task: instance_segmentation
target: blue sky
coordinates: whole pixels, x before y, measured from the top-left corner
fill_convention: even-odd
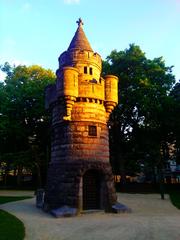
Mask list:
[[[77,28],[76,20],[80,17],[84,20],[84,30],[94,51],[99,53],[103,59],[114,49],[123,50],[128,47],[130,43],[134,43],[140,46],[148,58],[153,59],[153,58],[163,56],[167,66],[175,65],[173,73],[176,75],[176,80],[180,79],[180,0],[0,0],[0,65],[6,61],[17,64],[37,64],[55,71],[58,67],[58,56],[67,49],[70,42]],[[4,78],[1,73],[0,78]]]

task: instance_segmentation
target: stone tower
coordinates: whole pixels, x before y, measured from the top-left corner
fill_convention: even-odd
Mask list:
[[[46,108],[50,110],[52,115],[51,138],[51,161],[49,165],[47,183],[45,194],[45,208],[50,210],[61,207],[65,205],[77,209],[77,213],[87,209],[103,209],[110,212],[117,199],[116,195],[111,167],[109,161],[109,134],[107,124],[110,114],[118,102],[118,78],[112,75],[108,75],[103,78],[101,77],[102,63],[100,55],[92,50],[83,30],[83,23],[80,18],[77,22],[78,26],[77,30],[67,50],[60,55],[59,60],[59,67],[56,73],[57,77],[56,84],[47,86],[46,91]]]

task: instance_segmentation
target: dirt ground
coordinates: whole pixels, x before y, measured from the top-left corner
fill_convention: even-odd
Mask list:
[[[35,207],[35,200],[34,198],[21,201],[8,203],[0,206],[3,209],[15,215],[25,223],[26,233],[26,240],[122,240],[180,240],[180,211],[173,206],[170,201],[167,194],[165,200],[161,200],[159,194],[130,194],[118,193],[118,201],[125,204],[132,209],[132,213],[108,214],[102,212],[87,214],[83,214],[77,217],[63,218],[59,218],[57,219]]]

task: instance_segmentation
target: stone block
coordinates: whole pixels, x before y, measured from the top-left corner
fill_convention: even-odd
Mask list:
[[[36,194],[36,207],[38,208],[42,208],[44,203],[44,189],[37,189]]]
[[[81,132],[85,131],[85,127],[83,126],[77,126],[77,131],[81,131]]]
[[[76,216],[77,214],[77,208],[73,208],[66,205],[64,206],[63,207],[51,210],[51,212],[50,212],[53,216],[57,218],[62,217],[69,217]]]
[[[112,212],[115,213],[131,213],[132,211],[130,208],[125,205],[121,203],[117,202],[116,204],[112,205]]]

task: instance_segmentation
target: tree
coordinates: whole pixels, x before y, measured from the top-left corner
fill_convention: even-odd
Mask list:
[[[32,170],[36,168],[37,175],[41,176],[40,169],[44,164],[48,141],[47,134],[48,116],[44,108],[44,89],[49,83],[54,83],[55,79],[54,73],[50,70],[43,69],[42,67],[35,65],[27,67],[28,66],[22,66],[12,67],[6,62],[1,68],[7,75],[5,81],[0,84],[0,161],[6,163],[6,169],[13,165],[14,169],[17,169],[19,182],[20,184],[20,177],[24,167]],[[39,177],[39,183],[42,181]]]
[[[176,161],[179,165],[180,163],[180,79],[179,82],[177,82],[173,88],[170,93],[170,95],[173,99],[175,103],[173,107],[174,113],[173,117],[174,117],[173,125],[174,129],[175,140],[176,152]]]
[[[112,155],[111,159],[114,171],[120,173],[121,175],[122,182],[125,182],[125,175],[136,171],[144,165],[144,171],[153,172],[155,166],[161,169],[163,168],[164,157],[162,155],[162,148],[166,142],[171,140],[171,115],[173,101],[169,94],[170,91],[175,81],[175,79],[172,73],[172,67],[166,67],[162,57],[151,60],[146,58],[145,54],[138,46],[131,44],[128,49],[118,52],[114,49],[103,63],[103,70],[104,74],[110,73],[119,76],[119,103],[111,116],[110,147]]]

